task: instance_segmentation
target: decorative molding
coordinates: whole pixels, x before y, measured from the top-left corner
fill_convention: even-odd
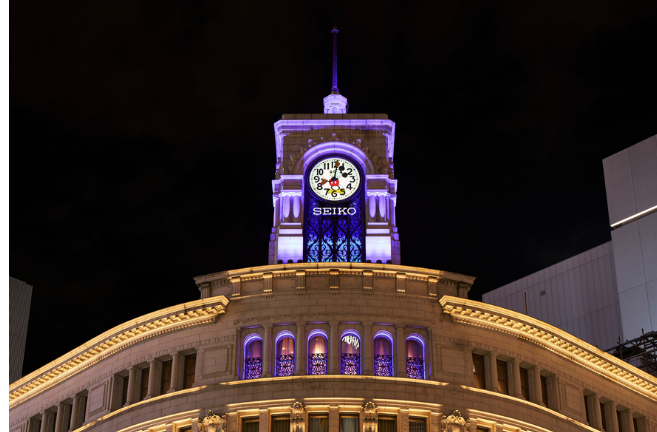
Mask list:
[[[340,270],[338,269],[331,269],[329,275],[330,273],[330,277],[329,286],[330,290],[338,290],[339,288],[339,280]]]
[[[396,273],[395,278],[396,276],[396,290],[398,294],[405,294],[406,290],[405,287],[405,283],[407,275],[404,273]]]
[[[218,316],[225,313],[229,301],[223,296],[183,304],[175,306],[152,313],[128,322],[106,332],[56,360],[10,385],[9,392],[9,410],[107,358],[133,345],[163,334],[191,327],[215,322]]]
[[[297,270],[296,273],[296,289],[299,290],[305,290],[306,288],[306,271],[302,270]]]
[[[377,432],[378,421],[377,414],[377,408],[373,401],[368,401],[363,407],[364,416],[363,421],[363,432]]]
[[[566,332],[534,318],[506,309],[488,304],[450,296],[444,296],[439,300],[444,314],[449,315],[454,322],[464,324],[471,325],[505,333],[518,338],[531,342],[548,350],[566,359],[582,366],[608,379],[652,400],[657,402],[657,379],[627,363],[602,351]]]
[[[235,277],[231,277],[230,280],[232,284],[232,297],[236,297],[240,296],[241,292],[241,276],[237,276]]]
[[[273,287],[272,280],[272,272],[268,272],[263,274],[264,288],[264,292],[267,293],[271,293],[273,290],[272,285]]]
[[[365,270],[362,272],[363,278],[363,289],[366,290],[372,290],[373,288],[373,272],[370,270]]]
[[[460,412],[456,409],[452,414],[446,417],[443,421],[444,427],[443,432],[465,432],[468,421],[462,417]]]
[[[304,432],[305,428],[305,412],[306,410],[304,406],[301,402],[297,401],[291,406],[291,417],[290,422],[291,428],[291,432]]]
[[[433,297],[437,297],[437,288],[438,278],[436,277],[430,276],[427,278],[427,282],[428,296]]]

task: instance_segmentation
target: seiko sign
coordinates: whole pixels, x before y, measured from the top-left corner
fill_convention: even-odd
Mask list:
[[[313,215],[317,216],[324,215],[355,215],[357,211],[355,207],[328,207],[324,208],[318,207],[313,207]]]

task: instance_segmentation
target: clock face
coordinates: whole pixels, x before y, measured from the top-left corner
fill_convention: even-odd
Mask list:
[[[321,160],[314,165],[308,174],[308,185],[315,195],[325,200],[332,201],[341,201],[349,198],[356,193],[359,187],[361,180],[359,171],[353,163],[341,157],[329,157]]]

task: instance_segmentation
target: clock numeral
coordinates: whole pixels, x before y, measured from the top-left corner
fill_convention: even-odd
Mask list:
[[[318,175],[322,175],[324,171],[323,169],[320,168],[316,169],[317,176]]]
[[[320,190],[324,189],[322,188],[322,184],[321,183],[317,183],[316,187],[318,191],[319,190]]]
[[[318,176],[314,176],[314,182],[318,182],[320,181],[320,177]]]
[[[351,179],[350,183],[356,182],[354,181],[356,180],[355,176],[352,175],[351,177],[350,175]]]
[[[330,169],[330,164],[328,162],[324,162],[323,166],[325,170],[326,169]]]
[[[351,183],[349,183],[346,188],[350,190],[352,190],[352,186]]]

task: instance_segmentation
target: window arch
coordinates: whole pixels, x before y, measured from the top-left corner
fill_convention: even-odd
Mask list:
[[[406,370],[408,378],[425,379],[425,368],[424,361],[425,343],[423,338],[419,335],[414,333],[408,336],[406,340]]]
[[[326,333],[322,330],[316,329],[309,332],[308,337],[308,375],[326,375],[328,372],[328,339]]]
[[[358,332],[352,329],[343,331],[341,338],[341,374],[346,375],[361,375],[360,364],[360,336]]]
[[[394,376],[393,358],[393,338],[391,333],[385,330],[381,330],[375,333],[373,341],[374,355],[374,376],[387,376],[389,377]]]
[[[261,336],[255,333],[247,336],[244,340],[243,347],[244,345],[244,379],[251,379],[260,378],[262,374],[262,352],[263,344]]]
[[[289,376],[294,375],[295,369],[295,353],[294,355],[295,340],[294,335],[289,331],[285,330],[278,333],[275,339],[276,354],[275,359],[275,376]]]

